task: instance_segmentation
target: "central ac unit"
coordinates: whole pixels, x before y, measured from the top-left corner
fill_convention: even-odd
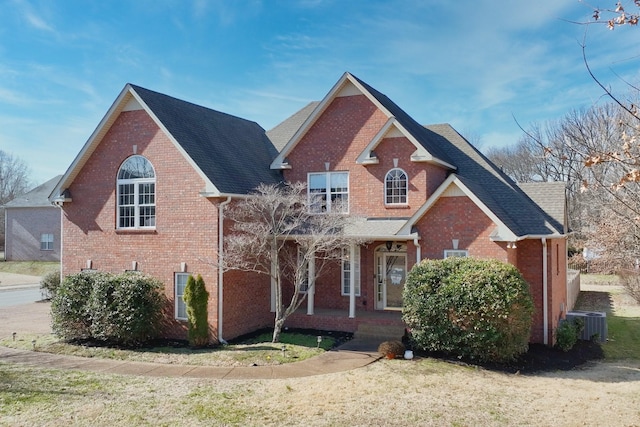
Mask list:
[[[584,328],[580,335],[580,339],[585,340],[589,340],[596,339],[601,342],[605,342],[607,339],[607,331],[608,333],[607,325],[606,312],[573,311],[567,312],[566,319],[571,320],[577,318],[584,320]]]

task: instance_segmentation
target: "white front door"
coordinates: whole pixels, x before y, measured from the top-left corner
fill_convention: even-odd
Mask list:
[[[401,309],[403,305],[402,295],[406,278],[406,252],[384,252],[380,251],[376,253],[376,309],[380,310],[389,309]]]

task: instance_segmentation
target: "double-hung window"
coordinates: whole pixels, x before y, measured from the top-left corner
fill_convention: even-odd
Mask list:
[[[309,204],[311,211],[315,213],[331,212],[348,213],[349,189],[349,176],[348,172],[324,172],[322,173],[308,173],[308,190]]]
[[[351,262],[350,255],[351,253],[349,248],[343,249],[342,264],[342,295],[350,295],[351,289]],[[354,292],[355,296],[360,296],[361,291],[360,280],[360,246],[355,246],[354,269]]]
[[[402,169],[394,168],[387,173],[385,179],[385,204],[390,205],[396,205],[407,204],[408,182],[408,178],[406,173]]]
[[[122,229],[135,229],[154,228],[156,224],[155,201],[155,189],[156,179],[153,167],[147,159],[139,155],[135,155],[128,158],[122,165],[118,173],[117,184],[117,228]]]
[[[49,233],[44,233],[46,234],[41,234],[40,249],[44,251],[50,251],[54,249],[53,247],[54,239],[54,235]]]
[[[187,320],[187,313],[186,304],[183,298],[188,278],[190,274],[188,273],[175,273],[175,318],[181,320]]]

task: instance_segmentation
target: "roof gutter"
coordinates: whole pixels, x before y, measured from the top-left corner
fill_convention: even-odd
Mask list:
[[[223,283],[224,273],[223,269],[224,253],[224,209],[232,200],[231,196],[227,196],[226,200],[220,203],[219,207],[218,228],[218,340],[220,344],[224,344],[228,343],[223,339]]]

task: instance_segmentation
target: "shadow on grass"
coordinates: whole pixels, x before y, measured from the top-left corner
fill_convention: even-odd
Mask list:
[[[610,316],[614,308],[613,298],[609,292],[595,291],[581,291],[577,299],[574,310],[606,312],[608,317]]]

